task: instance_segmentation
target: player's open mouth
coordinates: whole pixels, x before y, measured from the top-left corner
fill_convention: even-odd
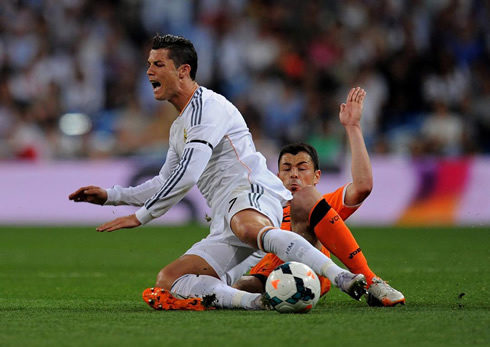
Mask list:
[[[161,86],[160,82],[154,81],[150,81],[154,90],[154,91],[158,89],[160,86],[161,88]]]

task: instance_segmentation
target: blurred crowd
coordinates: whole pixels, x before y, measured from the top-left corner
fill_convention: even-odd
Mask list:
[[[338,120],[339,106],[352,86],[361,86],[367,91],[362,124],[369,152],[413,156],[456,156],[490,152],[490,3],[485,0],[303,0],[16,0],[0,1],[0,160],[44,160],[133,156],[162,156],[166,149],[168,130],[177,113],[169,103],[156,102],[146,75],[146,61],[152,37],[157,33],[182,35],[194,42],[199,58],[197,82],[226,96],[238,107],[246,119],[259,149],[267,155],[274,155],[282,144],[302,140],[317,146],[324,170],[334,166],[345,152],[345,134]]]

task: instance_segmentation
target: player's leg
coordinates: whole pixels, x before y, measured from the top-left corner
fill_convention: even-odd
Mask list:
[[[265,289],[265,282],[266,278],[263,282],[259,277],[252,275],[244,275],[234,284],[233,285],[234,288],[248,292],[253,293],[264,293]]]
[[[255,209],[250,208],[242,210],[233,215],[230,225],[233,231],[238,238],[252,247],[268,252],[274,253],[281,259],[285,261],[296,261],[301,262],[311,267],[315,272],[328,278],[342,290],[354,298],[359,299],[365,292],[365,281],[363,275],[354,275],[338,266],[329,258],[322,253],[301,236],[291,232],[274,227],[271,221],[263,214]],[[264,199],[261,204],[266,206]]]
[[[313,187],[307,187],[296,193],[291,205],[291,214],[292,226],[295,231],[306,234],[309,230],[313,229],[316,236],[321,243],[345,265],[354,273],[361,273],[365,275],[368,285],[368,303],[372,306],[393,306],[400,303],[405,303],[405,299],[402,293],[393,288],[380,278],[375,275],[368,265],[366,259],[353,235],[334,209],[330,207],[320,193]]]
[[[171,289],[171,292],[183,297],[197,297],[203,299],[204,305],[209,305],[220,308],[241,308],[249,310],[256,310],[265,309],[265,305],[262,301],[262,295],[258,293],[251,293],[234,288],[228,285],[219,279],[211,276],[203,275],[197,275],[189,274],[181,277],[175,281]]]
[[[295,198],[291,201],[291,215],[292,227],[295,232],[307,234],[312,229],[320,242],[346,266],[351,272],[364,274],[369,286],[376,275],[369,267],[366,259],[359,245],[351,232],[337,213],[314,187],[306,187],[295,194]]]
[[[175,281],[182,276],[188,274],[205,275],[217,278],[219,277],[215,270],[210,266],[208,262],[201,257],[193,254],[185,254],[176,260],[164,267],[157,275],[156,287],[160,287],[169,291]]]
[[[145,302],[150,306],[158,310],[203,310],[206,308],[203,304],[201,298],[185,298],[171,294],[170,290],[176,279],[186,274],[205,274],[212,277],[218,277],[214,270],[205,260],[198,256],[194,255],[184,255],[166,266],[158,273],[155,287],[147,288],[142,295]]]
[[[243,276],[237,281],[233,285],[235,288],[249,292],[256,293],[263,293],[265,290],[265,285],[267,278],[270,274],[275,268],[284,262],[275,255],[271,253],[267,253],[250,271],[248,276]]]
[[[242,276],[232,287],[252,293],[264,293],[267,279],[271,272],[280,265],[284,263],[283,261],[278,258],[274,253],[268,253],[250,270],[249,275]],[[331,284],[329,280],[323,276],[319,276],[321,287],[321,296],[325,295],[330,290]],[[322,246],[321,252],[328,256],[329,256],[329,252]]]
[[[144,300],[152,307],[156,309],[174,309],[199,310],[204,309],[207,305],[222,308],[230,308],[263,309],[264,307],[261,301],[261,295],[245,292],[229,286],[221,280],[218,274],[208,262],[200,256],[192,254],[186,254],[175,261],[163,268],[159,273],[157,277],[156,287],[146,289],[143,294]]]
[[[229,278],[229,283],[234,284],[242,278],[246,274],[254,268],[260,263],[261,263],[263,259],[267,254],[267,253],[260,251],[256,251],[242,262],[233,268],[227,271],[227,278]],[[234,285],[232,285],[236,288],[242,289]],[[246,291],[253,292],[253,291],[246,290]]]

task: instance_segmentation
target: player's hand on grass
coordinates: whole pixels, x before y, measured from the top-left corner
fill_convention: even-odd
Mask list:
[[[110,232],[124,228],[132,228],[137,227],[141,225],[140,221],[137,219],[135,214],[133,214],[128,216],[117,218],[111,221],[107,222],[96,228],[97,231],[102,232]]]
[[[96,186],[86,186],[80,188],[76,191],[69,195],[69,200],[72,200],[76,202],[88,202],[94,204],[103,205],[107,200],[107,194],[106,190]]]
[[[341,123],[344,127],[351,126],[359,126],[362,113],[363,103],[366,94],[365,90],[359,87],[351,89],[346,99],[346,103],[342,103],[340,107],[339,118]]]

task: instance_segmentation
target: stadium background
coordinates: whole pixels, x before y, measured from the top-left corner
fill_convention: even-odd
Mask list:
[[[314,144],[320,152],[323,174],[322,189],[334,188],[349,180],[349,161],[343,129],[338,123],[338,108],[350,87],[359,85],[367,90],[363,119],[363,129],[373,162],[375,185],[373,193],[351,222],[364,225],[490,225],[490,5],[485,1],[355,1],[245,1],[241,0],[155,1],[26,0],[0,2],[0,191],[4,197],[0,211],[0,224],[95,224],[126,213],[126,209],[76,205],[67,201],[67,195],[81,185],[92,184],[106,186],[136,182],[157,172],[166,150],[168,129],[176,113],[170,104],[155,102],[145,73],[149,40],[157,32],[184,35],[194,42],[199,55],[198,82],[226,96],[238,106],[248,123],[259,150],[265,154],[273,171],[278,150],[285,143],[301,140]],[[160,223],[185,223],[192,219],[203,222],[206,209],[198,193],[194,191]]]

